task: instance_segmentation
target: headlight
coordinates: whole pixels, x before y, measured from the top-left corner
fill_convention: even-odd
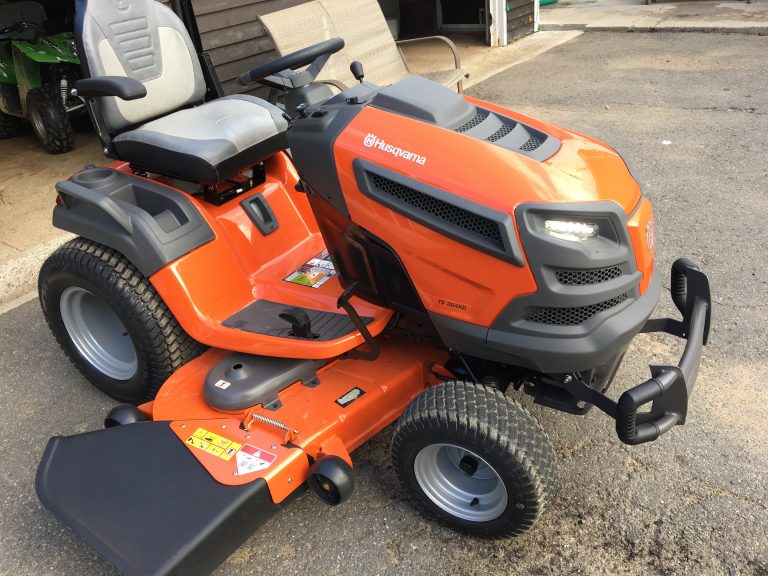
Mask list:
[[[544,228],[547,235],[560,239],[570,241],[582,241],[597,236],[599,229],[598,224],[574,221],[555,220],[546,220]]]

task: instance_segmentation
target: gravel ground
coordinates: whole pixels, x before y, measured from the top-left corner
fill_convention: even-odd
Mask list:
[[[714,293],[713,330],[685,427],[679,427],[653,444],[628,449],[617,441],[611,421],[595,410],[583,418],[532,407],[553,440],[560,466],[560,492],[549,512],[531,532],[517,539],[482,540],[454,533],[419,517],[399,490],[388,462],[388,429],[356,452],[357,490],[349,503],[331,510],[307,494],[266,524],[218,570],[217,575],[276,574],[677,574],[768,575],[768,407],[766,347],[768,314],[765,307],[768,203],[766,199],[768,132],[768,37],[703,34],[615,34],[589,33],[474,87],[470,93],[591,135],[614,145],[631,161],[656,209],[658,260],[663,274],[677,255],[687,255],[700,263],[710,276]],[[87,384],[68,363],[47,331],[35,301],[0,316],[0,430],[1,462],[0,575],[94,575],[114,572],[38,504],[33,487],[34,472],[48,436],[93,430],[112,402]],[[614,393],[647,377],[647,362],[666,362],[679,356],[682,346],[668,338],[638,337],[619,374]],[[673,313],[665,300],[658,313]]]

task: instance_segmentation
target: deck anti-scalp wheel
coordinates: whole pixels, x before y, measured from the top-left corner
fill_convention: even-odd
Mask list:
[[[61,246],[42,265],[38,283],[40,300],[48,324],[63,349],[78,369],[94,384],[112,397],[125,402],[137,403],[150,400],[172,372],[201,353],[205,348],[185,332],[147,279],[121,254],[100,244],[81,238],[77,238]]]
[[[556,465],[554,452],[546,434],[535,419],[522,407],[493,388],[465,382],[448,382],[429,389],[417,397],[409,406],[398,422],[392,443],[392,455],[394,467],[403,487],[413,495],[423,510],[455,528],[487,536],[517,535],[531,527],[542,514],[554,495],[556,488]]]

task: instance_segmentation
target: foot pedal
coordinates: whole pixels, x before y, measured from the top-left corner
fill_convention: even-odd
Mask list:
[[[278,315],[281,319],[291,324],[291,335],[297,338],[312,339],[318,338],[312,331],[311,320],[304,309],[296,307],[292,307],[285,310]]]

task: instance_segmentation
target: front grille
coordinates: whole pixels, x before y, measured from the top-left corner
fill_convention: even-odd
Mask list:
[[[467,131],[473,128],[481,123],[486,119],[490,112],[477,108],[476,109],[475,114],[469,121],[455,129],[456,132],[462,133]]]
[[[609,267],[596,269],[570,270],[558,270],[555,272],[558,282],[564,285],[569,285],[576,286],[597,284],[609,281],[622,276],[622,270],[620,266]]]
[[[626,293],[614,298],[592,305],[577,307],[566,308],[554,307],[529,307],[526,319],[532,322],[549,325],[572,326],[582,324],[595,315],[616,306],[625,301],[629,298],[629,294]]]
[[[449,224],[490,240],[499,247],[503,249],[503,242],[499,224],[492,220],[423,193],[404,185],[372,172],[368,172],[372,184],[378,191],[394,198],[416,209],[431,215]]]

